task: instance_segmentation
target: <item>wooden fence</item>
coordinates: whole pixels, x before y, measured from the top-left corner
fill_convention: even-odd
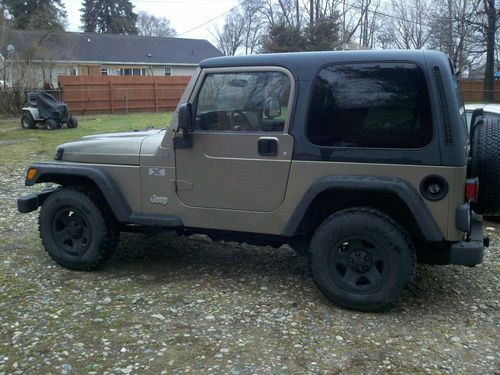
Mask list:
[[[60,98],[68,105],[71,111],[79,114],[92,113],[125,113],[137,111],[148,111],[153,112],[174,110],[190,78],[183,76],[165,77],[159,76],[59,76],[59,85],[61,92]],[[483,102],[483,81],[463,80],[461,84],[465,102]],[[500,81],[495,81],[494,92],[496,102],[500,102]]]
[[[484,84],[482,80],[462,80],[461,83],[462,91],[465,102],[482,102],[484,97],[484,89],[483,91]],[[500,102],[500,81],[496,80],[494,83],[494,102]]]
[[[98,113],[124,113],[142,111],[156,112],[161,111],[170,111],[175,109],[190,78],[185,76],[174,76],[168,77],[156,76],[59,76],[59,85],[61,92],[61,100],[67,104],[71,111],[79,114]]]

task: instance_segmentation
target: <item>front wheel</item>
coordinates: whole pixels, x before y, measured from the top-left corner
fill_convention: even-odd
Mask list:
[[[338,306],[363,311],[378,311],[390,307],[400,296],[407,285],[412,281],[415,270],[415,252],[410,238],[407,232],[391,218],[378,210],[360,207],[339,211],[326,219],[317,230],[312,239],[309,252],[311,272],[316,284],[322,293]]]
[[[35,121],[30,113],[26,112],[25,111],[22,115],[21,120],[21,127],[24,129],[32,129],[36,127],[36,125]]]
[[[42,207],[39,218],[39,230],[43,245],[53,260],[63,267],[76,270],[91,270],[97,268],[110,257],[117,245],[119,233],[117,224],[105,201],[97,191],[75,187],[62,187],[50,195],[45,201]]]

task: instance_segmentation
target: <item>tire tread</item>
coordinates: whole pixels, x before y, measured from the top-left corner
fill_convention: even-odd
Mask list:
[[[311,248],[309,252],[310,260],[309,262],[310,270],[316,285],[321,292],[338,306],[354,310],[375,312],[385,310],[393,306],[399,299],[404,290],[410,285],[414,278],[416,263],[416,253],[410,236],[406,230],[392,218],[378,210],[368,207],[354,207],[343,210],[337,212],[328,217],[318,228],[314,234],[311,241]],[[377,220],[386,228],[387,234],[385,236],[393,248],[399,242],[408,250],[405,255],[407,264],[406,268],[409,272],[404,273],[404,278],[398,291],[389,296],[383,301],[361,304],[342,297],[333,293],[318,282],[314,276],[315,272],[314,266],[318,261],[322,262],[321,258],[315,259],[321,255],[314,247],[323,242],[325,233],[338,226],[351,223],[353,218],[365,220],[367,224]]]
[[[102,227],[105,234],[105,237],[101,247],[98,250],[98,256],[92,262],[79,264],[70,263],[56,257],[49,251],[47,251],[50,257],[57,263],[69,269],[84,271],[90,271],[98,268],[112,256],[117,246],[119,238],[119,233],[115,218],[108,207],[106,202],[99,192],[91,188],[85,188],[81,186],[61,186],[53,193],[48,197],[44,204],[55,194],[65,192],[76,195],[81,199],[85,201],[90,205],[94,205],[100,214],[96,218],[98,221],[98,225]],[[39,236],[46,251],[49,246],[42,235],[42,213],[40,213],[38,221]],[[45,208],[42,205],[42,210]]]

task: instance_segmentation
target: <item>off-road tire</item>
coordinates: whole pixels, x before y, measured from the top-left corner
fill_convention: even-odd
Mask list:
[[[24,129],[32,129],[36,127],[36,124],[31,114],[27,112],[24,112],[22,115],[20,123],[21,123],[21,127]]]
[[[78,126],[78,122],[76,118],[72,117],[71,116],[67,123],[67,127],[70,128],[76,128]]]
[[[500,216],[500,116],[489,116],[485,118],[483,114],[483,119],[479,120],[476,124],[473,131],[472,148],[471,175],[479,178],[479,195],[478,200],[473,207],[477,213],[488,216]]]
[[[46,128],[49,130],[57,130],[58,128],[58,124],[55,120],[51,119],[49,119],[45,121]]]
[[[341,307],[362,311],[381,311],[391,307],[399,298],[406,287],[413,279],[415,271],[416,257],[412,241],[406,230],[388,216],[378,210],[362,207],[357,207],[340,211],[329,216],[316,231],[311,241],[310,250],[310,271],[319,290],[335,304]],[[373,278],[374,283],[366,283]]]
[[[50,256],[56,263],[68,269],[89,271],[97,268],[110,258],[118,243],[119,231],[117,223],[106,202],[98,191],[76,186],[70,186],[59,188],[47,198],[42,206],[39,218],[39,230],[42,243]],[[71,231],[79,223],[84,233],[73,241]],[[82,244],[80,248],[76,248],[79,240]],[[85,236],[86,242],[82,243]],[[68,245],[67,241],[71,241]]]

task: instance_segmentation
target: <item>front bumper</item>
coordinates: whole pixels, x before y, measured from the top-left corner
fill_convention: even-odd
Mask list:
[[[453,264],[469,266],[474,266],[482,262],[484,253],[484,247],[489,245],[489,239],[484,237],[482,231],[482,217],[474,215],[471,222],[471,229],[468,240],[454,243],[449,247],[449,264]]]
[[[41,191],[43,192],[34,193],[27,195],[19,197],[17,200],[18,211],[21,213],[28,213],[36,210],[42,205],[45,200],[50,194],[56,190],[55,188],[51,188]]]

